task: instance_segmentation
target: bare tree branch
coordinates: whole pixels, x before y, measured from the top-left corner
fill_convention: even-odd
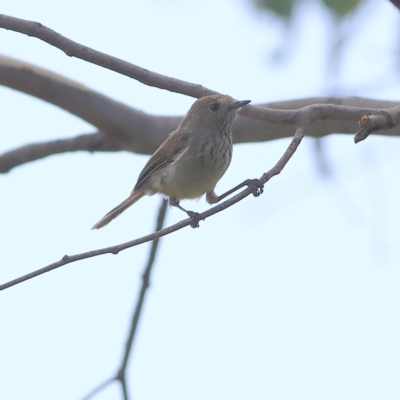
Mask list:
[[[36,66],[4,56],[0,56],[0,84],[4,85],[31,95],[63,108],[97,127],[105,135],[78,137],[66,140],[53,141],[46,143],[35,144],[12,150],[0,156],[0,173],[4,173],[21,164],[53,154],[72,151],[100,151],[125,150],[139,153],[152,154],[155,150],[178,125],[182,117],[153,116],[124,105],[67,78]],[[263,123],[239,117],[233,128],[233,138],[235,143],[264,141],[293,136],[296,127],[307,123],[306,136],[319,137],[333,133],[354,133],[357,129],[357,119],[366,113],[372,113],[379,109],[393,109],[398,103],[359,98],[327,98],[321,97],[264,104],[256,108],[258,117]],[[271,114],[275,111],[280,113],[280,117],[271,124],[259,115],[259,111]],[[393,129],[378,132],[387,135],[400,135],[400,128],[397,124]],[[337,111],[343,113],[341,118]]]
[[[146,154],[152,154],[172,130],[176,127],[184,116],[172,117],[165,117],[150,115],[127,106],[65,77],[28,63],[8,57],[0,55],[0,84],[39,98],[70,112],[97,127],[101,131],[119,141],[126,150]],[[297,110],[315,104],[321,105],[326,104],[372,110],[395,107],[398,103],[353,97],[347,98],[320,97],[260,104],[264,109]],[[235,142],[255,142],[293,136],[295,130],[292,126],[278,125],[264,122],[265,125],[238,117],[233,131]],[[308,127],[306,132],[308,136],[319,137],[332,133],[354,133],[357,129],[356,120],[352,123],[337,121],[320,121],[317,128]],[[400,130],[386,134],[400,135]]]
[[[6,173],[17,166],[53,155],[67,152],[84,151],[92,152],[96,151],[103,152],[114,152],[124,150],[118,142],[117,142],[100,133],[94,134],[86,134],[78,136],[74,138],[57,140],[40,143],[29,144],[7,152],[0,155],[0,173]]]
[[[122,60],[105,54],[79,44],[38,23],[24,20],[0,14],[0,27],[36,37],[64,51],[67,55],[76,57],[114,71],[135,79],[147,85],[156,87],[198,98],[206,95],[218,93],[199,85],[194,84],[152,72]],[[296,110],[280,110],[249,105],[238,111],[240,115],[261,122],[290,125],[297,127],[310,125],[318,121],[329,120],[338,120],[356,123],[362,115],[375,111],[370,109],[346,107],[339,105],[326,105],[309,106]],[[385,110],[390,114],[397,110]]]
[[[151,241],[181,229],[192,224],[192,220],[188,218],[173,225],[137,239],[117,245],[87,252],[70,256],[66,255],[60,260],[47,266],[15,279],[0,285],[0,290],[3,290],[45,273],[51,271],[64,265],[84,259],[106,254],[118,254],[119,252],[146,242]],[[261,176],[259,181],[264,184],[270,180],[274,176],[279,174],[283,169],[288,161],[293,155],[302,139],[304,135],[304,128],[298,128],[296,133],[284,154],[274,167],[269,171]],[[233,197],[204,212],[199,214],[199,220],[203,220],[226,209],[240,201],[251,194],[256,194],[253,187],[249,187]]]
[[[13,88],[51,103],[76,115],[97,127],[101,133],[82,135],[73,138],[56,140],[45,143],[29,144],[0,155],[0,173],[6,173],[16,166],[54,154],[76,151],[116,151],[125,150],[140,153],[152,154],[172,130],[176,128],[183,117],[152,116],[124,105],[64,77],[30,64],[0,55],[0,84]],[[235,143],[268,141],[293,136],[295,128],[289,125],[262,123],[245,118],[238,117],[233,128],[233,138]],[[269,109],[291,110],[303,108],[315,104],[331,104],[369,109],[393,108],[397,103],[360,98],[326,98],[322,97],[271,103],[261,105]],[[307,127],[306,135],[318,138],[335,132],[346,133],[354,133],[358,127],[356,122],[326,120],[317,122]],[[393,129],[377,132],[381,134],[400,136],[400,128],[397,124]]]
[[[96,127],[100,131],[105,134],[111,139],[118,141],[126,150],[144,154],[152,153],[151,148],[157,148],[165,138],[180,122],[179,117],[175,120],[150,115],[122,104],[67,78],[31,64],[4,56],[0,56],[0,84],[33,96],[59,107],[77,116]],[[160,137],[160,125],[162,128],[163,138]]]
[[[55,140],[47,142],[30,144],[11,150],[0,155],[0,173],[7,173],[12,169],[25,163],[37,160],[48,156],[67,152],[84,151],[92,152],[119,151],[123,150],[149,154],[152,154],[167,136],[179,123],[183,117],[174,117],[148,116],[154,119],[154,123],[148,122],[148,127],[143,129],[150,129],[148,136],[143,134],[142,129],[138,129],[140,123],[133,123],[129,128],[129,132],[122,128],[121,134],[113,136],[123,136],[127,138],[124,143],[111,139],[108,134],[97,133],[82,135],[72,138]],[[233,143],[247,143],[274,140],[293,136],[295,128],[288,125],[263,124],[246,118],[238,117],[235,122],[233,129]],[[311,98],[309,99],[297,100],[265,104],[266,107],[284,109],[298,106],[305,107],[311,104],[316,104],[329,101],[344,105],[351,104],[364,105],[365,108],[376,109],[392,107],[397,103],[386,101],[382,101],[358,98],[333,98],[329,99],[321,98]],[[349,134],[355,133],[359,127],[357,123],[327,120],[317,122],[307,127],[306,135],[311,137],[318,138],[334,133]],[[374,132],[376,134],[383,134],[389,136],[400,136],[400,128],[398,124],[391,128]],[[137,151],[141,142],[140,151]],[[131,120],[136,120],[134,115]]]

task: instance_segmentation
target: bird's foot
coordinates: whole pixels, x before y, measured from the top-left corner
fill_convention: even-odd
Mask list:
[[[260,196],[263,192],[264,184],[258,179],[249,179],[245,181],[245,183],[251,190],[253,195],[256,197]]]
[[[199,226],[199,222],[201,219],[204,220],[204,218],[200,218],[200,214],[196,212],[190,211],[186,211],[187,214],[190,218],[192,222],[191,222],[190,226],[193,228],[198,228]]]

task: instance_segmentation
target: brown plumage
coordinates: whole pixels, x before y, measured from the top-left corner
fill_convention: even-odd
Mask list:
[[[169,197],[169,201],[172,206],[176,206],[185,211],[179,204],[179,200],[200,198],[205,192],[208,203],[214,203],[218,201],[218,196],[214,193],[214,188],[229,166],[232,156],[232,138],[231,129],[237,110],[250,102],[249,100],[237,101],[230,96],[220,95],[209,95],[201,98],[194,103],[176,130],[171,133],[150,158],[144,167],[130,196],[107,214],[91,228],[98,229],[106,225],[142,197],[159,193]]]

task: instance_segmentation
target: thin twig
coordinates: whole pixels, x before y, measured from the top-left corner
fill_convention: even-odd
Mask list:
[[[89,47],[85,46],[73,41],[40,23],[21,19],[1,14],[0,15],[0,27],[9,30],[22,33],[32,37],[35,37],[61,50],[68,56],[78,58],[111,70],[139,81],[144,84],[151,86],[174,91],[178,88],[180,93],[193,97],[199,98],[203,96],[217,93],[198,84],[194,84],[153,72],[120,59],[95,50]]]
[[[191,224],[192,220],[188,218],[173,225],[137,239],[121,244],[87,252],[70,256],[66,255],[60,260],[47,266],[0,285],[0,290],[3,290],[45,273],[70,263],[84,259],[110,253],[113,254],[118,254],[119,252],[146,242],[151,241],[181,229]],[[304,135],[304,128],[298,128],[296,133],[284,154],[275,166],[269,171],[263,174],[259,180],[264,184],[274,176],[280,173],[288,161],[293,155],[302,139]],[[228,208],[253,193],[252,187],[249,187],[229,199],[198,215],[199,220],[203,220]]]
[[[122,384],[126,383],[126,370],[134,339],[142,309],[146,292],[150,284],[150,276],[157,252],[159,241],[159,237],[153,241],[147,264],[142,277],[142,286],[137,301],[134,313],[132,319],[131,328],[129,333],[121,366],[116,377]],[[163,199],[160,207],[156,227],[156,232],[162,229],[164,224],[168,201]]]
[[[88,400],[92,398],[98,393],[115,381],[115,378],[110,378],[95,388],[83,398],[81,399],[84,400]]]
[[[151,271],[155,261],[159,242],[159,237],[152,242],[147,264],[142,275],[142,285],[136,304],[134,313],[132,319],[131,326],[120,368],[116,375],[102,383],[85,396],[82,400],[88,400],[115,381],[119,381],[121,385],[123,399],[128,400],[129,398],[126,379],[126,370],[134,339],[142,309],[147,289],[149,286]],[[167,200],[163,199],[159,210],[156,224],[155,231],[161,230],[164,224],[167,210]]]
[[[264,173],[260,180],[264,183],[268,182],[271,178],[277,175],[281,172],[295,152],[300,144],[304,136],[304,128],[298,128],[295,133],[293,138],[285,152],[281,158],[271,170],[266,173]]]
[[[123,396],[123,400],[129,400],[129,396],[128,395],[126,381],[122,381],[121,383],[121,387]]]

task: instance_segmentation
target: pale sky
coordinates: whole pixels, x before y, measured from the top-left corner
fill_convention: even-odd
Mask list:
[[[226,211],[202,222],[200,229],[185,228],[162,240],[128,370],[130,392],[133,399],[215,400],[219,399],[392,400],[400,398],[400,291],[399,139],[374,136],[355,146],[351,135],[332,135],[322,141],[332,174],[324,178],[317,168],[314,140],[306,139],[281,175],[268,182],[261,198],[250,197]],[[333,94],[393,100],[400,99],[395,55],[400,13],[388,2],[370,1],[366,10],[349,22],[344,57],[334,78],[327,76],[326,67],[333,22],[314,1],[302,5],[285,63],[272,63],[271,54],[281,46],[285,28],[279,21],[251,7],[248,1],[231,0],[192,2],[151,0],[102,2],[73,0],[66,2],[16,0],[2,5],[1,13],[39,22],[74,40],[156,72],[200,84],[239,99],[251,99],[255,103]],[[68,265],[0,293],[0,397],[4,399],[77,400],[117,372],[149,247],[149,243],[112,256],[107,255]],[[93,224],[129,194],[148,156],[124,153],[96,154],[77,153],[47,158],[18,168],[0,177],[1,226],[0,283],[10,280],[70,255],[124,242],[153,232],[160,197],[146,197],[100,232],[89,230]],[[0,30],[0,52],[54,71],[135,108],[154,114],[183,115],[195,99],[151,87],[68,56],[47,44],[21,34]],[[0,148],[2,152],[27,143],[67,137],[94,131],[93,127],[57,107],[0,86],[2,108]],[[289,141],[280,141],[235,146],[232,165],[216,187],[220,194],[245,179],[259,177],[277,162]],[[96,396],[96,400],[121,399],[120,390],[116,383]],[[179,210],[169,209],[167,223],[172,224],[185,217]],[[183,205],[200,212],[208,207],[204,200]]]

